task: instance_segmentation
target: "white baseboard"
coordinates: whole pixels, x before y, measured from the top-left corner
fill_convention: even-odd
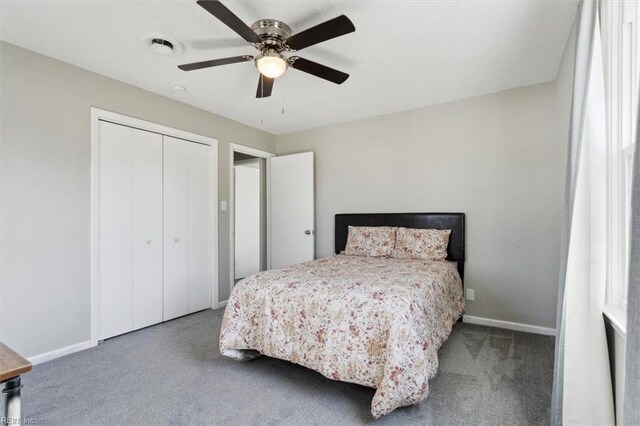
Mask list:
[[[463,317],[463,322],[467,323],[487,326],[531,333],[554,336],[556,335],[556,329],[543,327],[526,324],[512,322],[473,316],[465,315]]]
[[[226,301],[218,302],[217,306],[212,309],[217,309],[225,307],[227,304],[228,300],[224,300]]]
[[[27,358],[34,365],[39,364],[48,361],[67,355],[87,349],[88,349],[94,346],[89,339],[87,341],[79,343],[58,349],[38,355]]]

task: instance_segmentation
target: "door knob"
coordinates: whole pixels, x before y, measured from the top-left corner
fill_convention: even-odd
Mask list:
[[[152,243],[152,239],[151,241],[150,239],[146,241],[147,246],[148,245]]]
[[[312,230],[305,230],[305,235],[310,235],[314,234],[314,231]]]
[[[174,240],[177,244],[180,240],[180,238],[175,238]]]

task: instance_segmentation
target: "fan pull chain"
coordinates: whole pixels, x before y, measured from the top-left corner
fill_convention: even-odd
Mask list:
[[[285,96],[284,81],[281,82],[282,90],[282,103],[281,114],[284,115],[285,113]]]
[[[261,84],[260,85],[261,95],[261,99],[264,99],[264,76],[261,72],[260,75],[260,80]],[[264,112],[265,110],[263,105],[262,117],[261,120],[261,124],[264,125]]]

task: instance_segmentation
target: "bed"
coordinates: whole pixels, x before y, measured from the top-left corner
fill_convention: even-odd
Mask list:
[[[428,396],[430,379],[435,376],[438,366],[437,352],[464,311],[462,279],[464,275],[465,245],[465,219],[463,213],[408,213],[403,214],[340,214],[335,217],[335,256],[256,274],[243,280],[236,285],[226,307],[220,333],[220,349],[222,354],[238,360],[247,360],[264,355],[296,363],[319,372],[328,378],[376,388],[371,407],[371,414],[377,419],[399,407],[418,403]],[[380,257],[347,256],[342,253],[346,246],[349,226],[396,227],[451,230],[445,261]]]

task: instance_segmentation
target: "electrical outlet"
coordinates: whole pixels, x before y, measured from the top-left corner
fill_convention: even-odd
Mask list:
[[[475,290],[473,289],[466,289],[466,300],[471,301],[475,301]]]
[[[227,201],[222,200],[220,203],[220,207],[221,211],[225,212],[226,210],[227,212]]]

